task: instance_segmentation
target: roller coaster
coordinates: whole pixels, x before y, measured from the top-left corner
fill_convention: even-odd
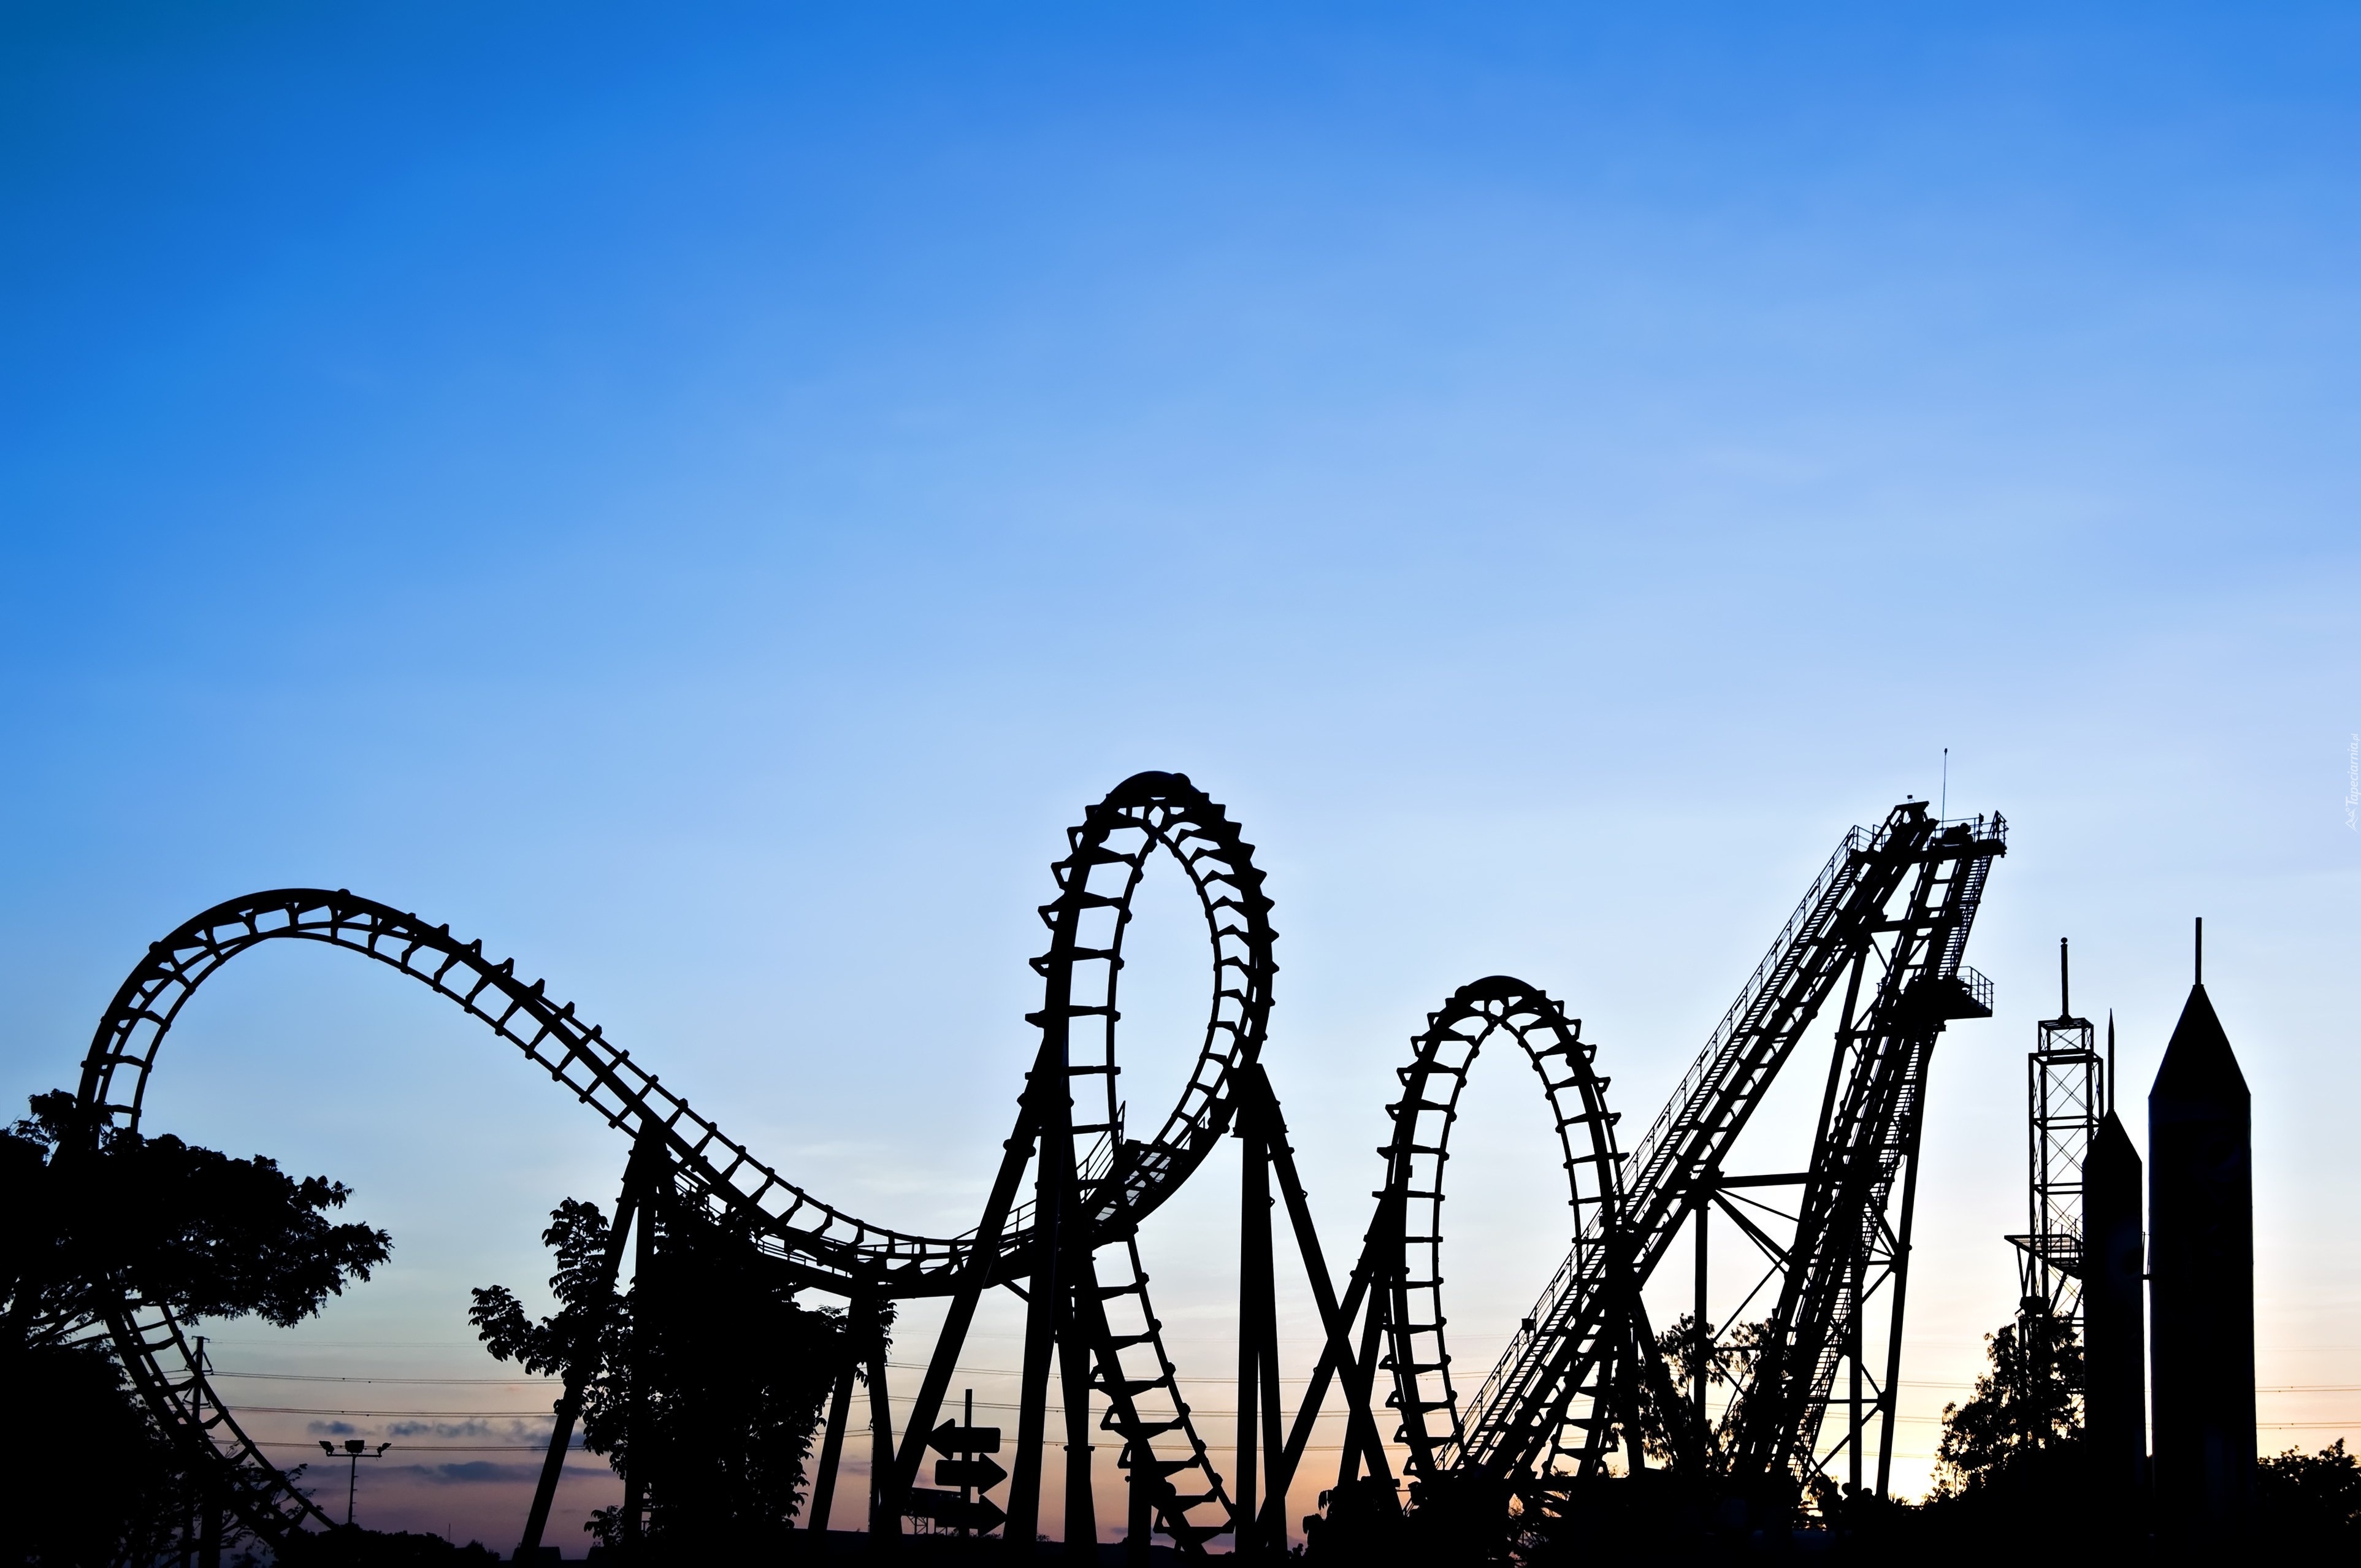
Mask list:
[[[1933,1047],[1949,1021],[1991,1015],[1990,984],[1960,961],[1992,862],[2006,851],[2002,817],[1943,821],[1915,799],[1843,838],[1654,1121],[1625,1149],[1582,1023],[1537,986],[1500,975],[1465,985],[1428,1017],[1400,1075],[1375,1209],[1348,1272],[1331,1272],[1263,1057],[1276,975],[1270,900],[1237,823],[1183,774],[1142,773],[1092,806],[1053,867],[1036,1052],[983,1212],[970,1232],[940,1238],[882,1227],[826,1202],[759,1158],[536,981],[443,927],[344,890],[278,889],[216,905],[152,945],[97,1026],[79,1082],[86,1127],[137,1127],[167,1036],[203,982],[238,955],[279,939],[326,944],[391,967],[456,1003],[631,1142],[609,1267],[618,1271],[632,1213],[660,1201],[736,1223],[796,1286],[858,1303],[945,1298],[943,1322],[896,1440],[881,1343],[862,1371],[872,1399],[869,1530],[882,1547],[908,1518],[943,1518],[946,1496],[917,1484],[981,1300],[1005,1288],[1025,1304],[1021,1387],[1003,1539],[1028,1549],[1040,1525],[1054,1383],[1062,1421],[1064,1539],[1095,1542],[1093,1427],[1115,1435],[1135,1561],[1159,1533],[1192,1557],[1225,1535],[1242,1557],[1284,1552],[1290,1497],[1323,1411],[1345,1418],[1337,1485],[1482,1477],[1511,1495],[1548,1479],[1664,1467],[1728,1493],[1787,1506],[1839,1467],[1859,1489],[1874,1430],[1876,1489],[1889,1486],[1920,1132]],[[1514,1044],[1538,1076],[1559,1137],[1571,1220],[1570,1249],[1487,1376],[1469,1392],[1455,1374],[1443,1288],[1444,1177],[1462,1093],[1484,1047]],[[1227,1137],[1242,1151],[1235,1428],[1226,1479],[1186,1397],[1150,1299],[1138,1234]],[[1196,891],[1213,953],[1210,1008],[1192,1071],[1162,1124],[1136,1138],[1117,1093],[1120,982],[1136,892],[1159,860],[1170,860]],[[159,1417],[210,1454],[226,1506],[266,1543],[331,1522],[211,1395],[188,1327],[161,1305],[126,1295],[106,1322],[137,1389]],[[1804,1169],[1739,1168],[1740,1139],[1814,1022],[1836,1002],[1818,1119]],[[1317,1315],[1323,1346],[1291,1416],[1280,1398],[1275,1221],[1281,1213]],[[1708,1233],[1716,1215],[1764,1261],[1762,1279],[1717,1330],[1708,1310]],[[1658,1331],[1642,1297],[1686,1234],[1696,1250],[1695,1309],[1672,1333]],[[806,1527],[826,1529],[852,1404],[849,1373],[830,1400]],[[538,1549],[581,1393],[566,1388],[520,1555]],[[1714,1365],[1733,1368],[1718,1420],[1707,1397]],[[1869,1310],[1883,1297],[1882,1346]],[[1784,1210],[1753,1194],[1789,1191]]]

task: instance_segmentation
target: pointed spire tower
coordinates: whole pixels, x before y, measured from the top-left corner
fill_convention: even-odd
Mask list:
[[[2084,1424],[2093,1478],[2101,1497],[2120,1503],[2136,1495],[2147,1471],[2146,1375],[2143,1288],[2145,1272],[2141,1157],[2113,1108],[2114,1028],[2109,1014],[2106,1058],[2107,1109],[2090,1148],[2082,1171],[2082,1307],[2085,1362]]]
[[[2256,1446],[2250,1094],[2202,981],[2202,921],[2196,933],[2196,979],[2149,1094],[2149,1195],[2154,1477],[2158,1504],[2209,1533],[2234,1528],[2245,1513],[2254,1483]]]

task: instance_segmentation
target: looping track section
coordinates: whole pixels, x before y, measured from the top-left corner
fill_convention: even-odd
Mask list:
[[[1869,1420],[1883,1419],[1879,1490],[1890,1445],[1918,1136],[1934,1042],[1949,1020],[1990,1014],[1989,986],[1960,961],[1992,861],[2006,850],[2001,817],[1939,823],[1916,801],[1846,837],[1635,1150],[1620,1150],[1595,1047],[1560,1003],[1528,981],[1496,975],[1460,988],[1428,1020],[1400,1078],[1377,1209],[1349,1279],[1332,1282],[1263,1053],[1276,976],[1269,899],[1239,827],[1184,775],[1149,772],[1124,781],[1069,831],[1044,919],[1037,1047],[983,1212],[970,1232],[939,1237],[881,1226],[831,1204],[758,1157],[535,981],[423,917],[341,890],[279,889],[216,905],[154,945],[124,981],[93,1035],[79,1088],[89,1125],[137,1129],[170,1032],[203,982],[239,955],[277,940],[322,944],[391,968],[455,1003],[626,1138],[669,1199],[733,1221],[796,1284],[859,1300],[941,1299],[945,1316],[897,1442],[875,1363],[872,1529],[949,1506],[915,1485],[983,1297],[1005,1288],[1025,1302],[1022,1388],[1005,1535],[1034,1540],[1052,1456],[1062,1452],[1066,1538],[1093,1540],[1093,1431],[1114,1434],[1135,1562],[1159,1531],[1192,1555],[1226,1532],[1247,1557],[1285,1552],[1290,1489],[1331,1389],[1346,1408],[1341,1479],[1392,1480],[1391,1443],[1417,1476],[1471,1474],[1511,1486],[1572,1464],[1595,1473],[1619,1445],[1635,1467],[1651,1443],[1679,1470],[1787,1495],[1848,1452],[1858,1481]],[[1523,1053],[1550,1104],[1567,1185],[1569,1252],[1488,1376],[1470,1392],[1455,1374],[1442,1287],[1445,1169],[1466,1079],[1482,1049],[1507,1039]],[[1140,1229],[1228,1136],[1242,1149],[1236,1461],[1225,1480],[1188,1400],[1148,1294]],[[1194,891],[1211,955],[1205,1023],[1177,1102],[1137,1136],[1117,1087],[1126,943],[1142,882],[1159,863],[1176,869]],[[1772,1257],[1767,1317],[1748,1326],[1753,1369],[1715,1430],[1702,1398],[1678,1397],[1640,1297],[1681,1233],[1697,1238],[1698,1332],[1714,1335],[1705,1294],[1707,1221],[1720,1210]],[[266,1541],[327,1522],[218,1406],[209,1404],[184,1327],[159,1305],[126,1296],[107,1323],[139,1389],[161,1419],[203,1436],[226,1465],[225,1497]],[[1827,1091],[1807,1170],[1742,1175],[1731,1164],[1740,1136],[1813,1020],[1839,995]],[[1292,1416],[1281,1411],[1272,1216],[1284,1218],[1315,1306],[1323,1349]],[[1732,1189],[1795,1186],[1792,1240],[1775,1238],[1736,1207]],[[1882,1299],[1892,1335],[1881,1365],[1862,1332],[1871,1302]],[[838,1391],[825,1452],[841,1449],[849,1397]],[[534,1519],[545,1517],[558,1458],[555,1442]],[[1065,1413],[1062,1450],[1048,1429],[1053,1390]],[[1821,1428],[1841,1408],[1850,1420],[1832,1448]]]
[[[1614,1117],[1604,1102],[1608,1080],[1594,1070],[1597,1047],[1581,1039],[1581,1024],[1539,988],[1508,976],[1491,976],[1456,991],[1413,1042],[1412,1060],[1400,1071],[1403,1098],[1389,1109],[1394,1126],[1381,1204],[1389,1220],[1376,1245],[1400,1255],[1373,1261],[1392,1277],[1383,1298],[1386,1363],[1411,1468],[1422,1476],[1453,1468],[1466,1440],[1459,1391],[1454,1384],[1443,1292],[1444,1203],[1450,1141],[1470,1071],[1485,1045],[1503,1036],[1520,1048],[1542,1084],[1555,1126],[1567,1187],[1572,1245],[1566,1267],[1595,1277],[1609,1263],[1607,1239],[1620,1228]]]

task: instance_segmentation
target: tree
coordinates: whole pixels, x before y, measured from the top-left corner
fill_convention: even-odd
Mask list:
[[[1743,1390],[1769,1337],[1768,1323],[1759,1321],[1740,1322],[1716,1340],[1710,1324],[1700,1333],[1695,1315],[1684,1313],[1656,1337],[1656,1348],[1667,1367],[1675,1395],[1685,1404],[1694,1399],[1697,1378],[1704,1376],[1708,1388],[1730,1386],[1735,1394],[1706,1436],[1709,1461],[1719,1465],[1734,1442],[1743,1412]],[[1670,1434],[1672,1413],[1660,1409],[1653,1385],[1646,1379],[1638,1380],[1641,1427],[1650,1456],[1660,1463],[1669,1462],[1675,1453]]]
[[[1305,1561],[1356,1568],[1499,1568],[1511,1562],[1519,1526],[1512,1488],[1507,1484],[1474,1472],[1446,1472],[1410,1482],[1406,1508],[1394,1485],[1373,1475],[1359,1475],[1350,1483],[1321,1494],[1322,1513],[1305,1519]]]
[[[500,1561],[499,1554],[475,1541],[460,1547],[437,1535],[400,1531],[376,1531],[351,1525],[339,1525],[323,1531],[308,1532],[289,1542],[278,1552],[273,1568],[490,1568]]]
[[[644,1524],[625,1509],[601,1509],[585,1527],[603,1544],[667,1560],[772,1553],[787,1548],[818,1414],[837,1378],[889,1324],[882,1310],[855,1326],[840,1311],[806,1309],[795,1300],[796,1286],[738,1223],[716,1220],[675,1199],[655,1204],[657,1236],[652,1263],[618,1296],[607,1280],[609,1223],[596,1204],[568,1200],[555,1210],[544,1237],[559,1265],[550,1282],[559,1310],[535,1322],[506,1287],[474,1290],[470,1316],[492,1354],[565,1379],[580,1400],[586,1447],[605,1455],[645,1508]]]
[[[2361,1469],[2342,1439],[2313,1455],[2292,1449],[2259,1462],[2257,1479],[2257,1515],[2263,1530],[2281,1546],[2345,1547],[2347,1552],[2361,1542]]]
[[[34,1096],[29,1117],[0,1131],[0,1373],[25,1409],[41,1412],[42,1426],[20,1443],[11,1479],[21,1496],[42,1500],[11,1520],[21,1563],[44,1568],[84,1568],[146,1561],[165,1548],[190,1515],[204,1454],[162,1426],[128,1387],[104,1318],[131,1293],[188,1321],[257,1317],[283,1327],[301,1321],[389,1256],[390,1238],[362,1224],[333,1224],[326,1215],[347,1201],[349,1190],[323,1177],[293,1179],[263,1156],[242,1160],[178,1140],[88,1123],[68,1092]]]
[[[2030,1486],[2037,1475],[2071,1468],[2079,1460],[2081,1422],[2082,1351],[2071,1321],[2050,1313],[2044,1303],[2028,1299],[2015,1322],[1986,1337],[1990,1371],[1978,1380],[1974,1396],[1963,1404],[1948,1405],[1942,1416],[1944,1430],[1938,1452],[1938,1496],[1967,1496],[2015,1480]]]
[[[2039,1539],[2059,1551],[2083,1552],[2138,1541],[2145,1530],[2140,1505],[2131,1499],[2095,1497],[2089,1484],[2081,1429],[2082,1351],[2071,1321],[2053,1314],[2043,1300],[2028,1298],[2015,1322],[1986,1336],[1990,1370],[1979,1379],[1971,1399],[1946,1407],[1937,1454],[1937,1483],[1913,1530],[1895,1532],[1904,1520],[1889,1519],[1864,1539],[1883,1552],[1911,1537],[1910,1552],[1931,1561],[1973,1561],[2027,1539]]]
[[[390,1255],[390,1236],[362,1224],[332,1224],[326,1215],[348,1201],[350,1190],[324,1177],[291,1179],[268,1157],[236,1159],[170,1135],[149,1138],[121,1128],[88,1128],[70,1094],[59,1091],[32,1098],[32,1115],[0,1136],[10,1201],[0,1225],[0,1288],[6,1291],[9,1340],[28,1345],[61,1343],[85,1334],[127,1290],[184,1320],[254,1317],[289,1327],[316,1313],[350,1278],[364,1280]]]

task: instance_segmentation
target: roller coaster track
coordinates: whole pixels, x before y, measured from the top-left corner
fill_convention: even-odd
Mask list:
[[[232,959],[271,941],[304,941],[348,950],[416,980],[491,1029],[651,1158],[670,1200],[731,1222],[800,1286],[851,1299],[945,1298],[948,1311],[897,1447],[887,1430],[873,1475],[872,1528],[897,1528],[982,1296],[1005,1287],[1027,1300],[1028,1325],[1008,1536],[1031,1540],[1041,1494],[1049,1382],[1063,1379],[1068,1537],[1093,1539],[1088,1414],[1120,1439],[1136,1549],[1157,1529],[1193,1553],[1225,1531],[1254,1553],[1283,1549],[1288,1490],[1330,1386],[1341,1387],[1349,1417],[1342,1475],[1390,1474],[1370,1406],[1382,1374],[1414,1475],[1470,1471],[1507,1479],[1568,1460],[1595,1470],[1620,1435],[1630,1453],[1643,1384],[1659,1409],[1680,1409],[1639,1295],[1811,1021],[1850,973],[1818,1145],[1786,1263],[1771,1351],[1741,1401],[1745,1424],[1727,1453],[1695,1422],[1666,1433],[1678,1467],[1798,1474],[1811,1464],[1839,1366],[1861,1361],[1857,1321],[1872,1258],[1900,1291],[1908,1233],[1885,1218],[1897,1174],[1913,1169],[1927,1060],[1944,1019],[1975,1014],[1980,980],[1959,962],[1992,857],[2004,851],[2004,823],[1938,824],[1915,802],[1841,843],[1648,1133],[1625,1156],[1581,1025],[1536,986],[1499,975],[1462,988],[1429,1018],[1400,1076],[1378,1211],[1342,1293],[1329,1280],[1276,1097],[1260,1065],[1275,974],[1269,899],[1236,825],[1182,774],[1141,773],[1093,806],[1053,868],[1037,1049],[995,1180],[974,1229],[942,1238],[874,1225],[788,1181],[535,981],[419,916],[340,890],[278,889],[216,905],[156,943],[125,980],[96,1029],[79,1085],[87,1127],[137,1130],[164,1043],[192,996]],[[1473,1398],[1455,1380],[1443,1299],[1443,1181],[1462,1091],[1482,1047],[1504,1036],[1522,1049],[1551,1105],[1567,1183],[1572,1250]],[[1234,1487],[1215,1469],[1150,1305],[1137,1233],[1231,1132],[1246,1146],[1237,1477]],[[1124,946],[1141,879],[1159,855],[1176,864],[1196,893],[1212,949],[1211,1000],[1197,1058],[1177,1102],[1148,1138],[1130,1136],[1116,1052]],[[328,1522],[207,1393],[186,1329],[161,1305],[127,1295],[106,1322],[135,1383],[161,1420],[201,1436],[224,1463],[229,1503],[264,1541]],[[1282,1440],[1267,1212],[1281,1199],[1324,1327],[1322,1359]],[[829,1453],[840,1443],[846,1400],[838,1398]]]
[[[487,1025],[615,1129],[663,1148],[680,1198],[738,1220],[798,1284],[842,1295],[963,1298],[1024,1278],[1034,1243],[1031,1208],[997,1190],[982,1226],[958,1237],[929,1237],[870,1223],[818,1199],[762,1161],[534,981],[438,924],[343,890],[280,889],[227,901],[200,914],[155,944],[124,981],[96,1028],[77,1094],[90,1127],[138,1130],[149,1082],[173,1025],[203,982],[236,957],[271,941],[313,941],[357,954],[416,980]],[[1269,905],[1235,824],[1182,776],[1148,773],[1126,781],[1070,837],[1071,855],[1059,864],[1060,897],[1042,911],[1054,940],[1040,960],[1048,998],[1034,1021],[1063,1046],[1087,1036],[1071,1074],[1104,1084],[1104,1117],[1069,1129],[1087,1145],[1074,1159],[1086,1212],[1103,1240],[1122,1241],[1178,1189],[1214,1146],[1230,1115],[1231,1077],[1260,1051],[1269,1008]],[[1123,1137],[1115,1072],[1115,978],[1131,903],[1151,849],[1170,851],[1199,893],[1213,949],[1214,991],[1198,1062],[1161,1129],[1147,1141]],[[1180,1530],[1202,1541],[1185,1508],[1228,1506],[1175,1379],[1137,1267],[1110,1295],[1136,1311],[1127,1339],[1158,1367],[1115,1402],[1132,1410],[1143,1453],[1177,1442],[1184,1456],[1148,1468],[1203,1473],[1198,1497],[1164,1486]],[[108,1325],[135,1382],[163,1420],[185,1428],[201,1379],[187,1335],[164,1307],[129,1296]],[[247,1524],[269,1540],[322,1517],[232,1421],[220,1412],[202,1424],[232,1471],[229,1494]],[[1078,1001],[1078,982],[1098,984],[1098,999]]]
[[[1916,1146],[1928,1068],[1936,1039],[1949,1019],[1990,1015],[1990,986],[1960,962],[1992,860],[2004,846],[2005,824],[1929,825],[1908,850],[1916,874],[1903,899],[1870,925],[1854,962],[1879,974],[1873,1000],[1858,1014],[1849,1003],[1839,1027],[1830,1081],[1843,1084],[1824,1110],[1765,1355],[1755,1373],[1730,1467],[1739,1475],[1797,1474],[1818,1466],[1817,1440],[1839,1370],[1848,1359],[1862,1361],[1851,1338],[1875,1263],[1893,1266],[1905,1244],[1886,1217],[1896,1178]]]
[[[1389,1277],[1384,1315],[1385,1363],[1396,1387],[1388,1402],[1400,1411],[1400,1441],[1409,1444],[1411,1466],[1420,1475],[1434,1475],[1466,1439],[1446,1342],[1442,1268],[1444,1181],[1451,1133],[1469,1073],[1484,1044],[1499,1034],[1520,1046],[1541,1082],[1555,1124],[1576,1243],[1563,1268],[1598,1289],[1619,1260],[1607,1240],[1621,1231],[1614,1115],[1604,1102],[1609,1080],[1593,1070],[1598,1047],[1580,1038],[1581,1025],[1538,988],[1510,977],[1493,976],[1463,988],[1450,998],[1414,1041],[1412,1062],[1400,1070],[1403,1097],[1388,1110],[1393,1123],[1382,1209],[1392,1222],[1373,1238]]]
[[[1631,1278],[1610,1282],[1585,1262],[1606,1250],[1605,1221],[1594,1218],[1473,1399],[1460,1442],[1439,1453],[1439,1463],[1505,1477],[1547,1464],[1563,1452],[1560,1414],[1599,1376],[1619,1293],[1645,1286],[1812,1022],[1848,973],[1852,977],[1800,1220],[1773,1331],[1773,1349],[1746,1393],[1746,1451],[1725,1462],[1734,1472],[1794,1473],[1810,1461],[1835,1366],[1829,1349],[1845,1343],[1869,1239],[1893,1233],[1883,1218],[1895,1171],[1915,1143],[1927,1061],[1945,1019],[1989,1013],[1974,989],[1984,983],[1960,963],[1992,859],[2005,851],[2004,820],[1938,825],[1920,802],[1898,806],[1874,835],[1856,827],[1846,835],[1623,1167],[1622,1216]],[[1674,1421],[1675,1448],[1702,1453],[1707,1434]],[[1863,971],[1880,969],[1863,1022],[1853,1015]],[[1841,1102],[1834,1089],[1848,1058],[1856,1063]],[[1799,1361],[1812,1369],[1798,1391],[1786,1387]]]

